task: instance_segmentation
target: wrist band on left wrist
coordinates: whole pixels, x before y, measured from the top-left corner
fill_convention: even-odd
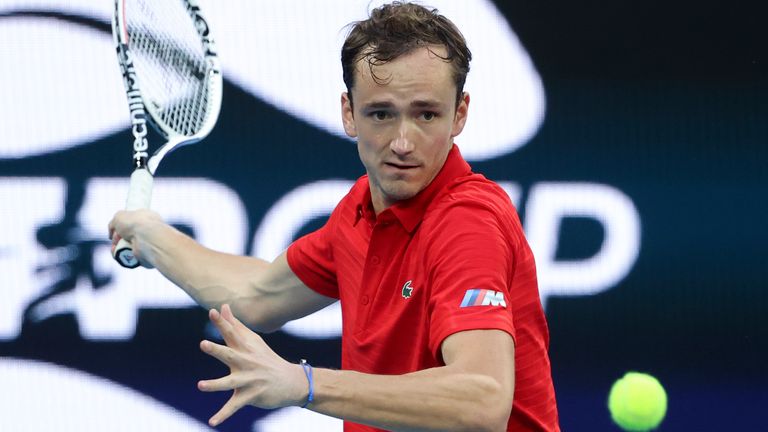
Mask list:
[[[309,404],[313,402],[314,398],[314,391],[313,370],[312,366],[304,359],[300,359],[300,364],[304,371],[307,378],[309,391],[308,392],[307,401],[300,408],[306,408]]]

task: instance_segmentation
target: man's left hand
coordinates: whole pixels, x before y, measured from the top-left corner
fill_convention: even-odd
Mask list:
[[[202,351],[218,359],[230,368],[230,375],[216,379],[198,381],[198,389],[207,392],[234,390],[233,395],[223,407],[209,420],[209,424],[215,427],[246,405],[269,409],[301,404],[306,400],[308,392],[308,384],[301,365],[288,363],[269,348],[262,338],[244,325],[233,315],[230,306],[226,304],[221,307],[221,313],[214,309],[209,310],[209,317],[223,337],[226,345],[222,345],[206,340],[202,341],[200,346]]]

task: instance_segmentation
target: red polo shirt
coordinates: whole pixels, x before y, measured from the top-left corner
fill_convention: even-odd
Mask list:
[[[444,365],[441,355],[441,343],[450,335],[464,330],[497,329],[508,332],[515,340],[515,394],[508,427],[509,431],[559,431],[557,412],[548,356],[548,330],[538,292],[534,260],[515,211],[507,195],[498,185],[473,172],[454,145],[441,171],[431,184],[413,198],[399,202],[377,215],[373,212],[368,176],[361,177],[335,209],[324,227],[299,239],[289,247],[287,257],[291,269],[307,286],[325,296],[340,299],[343,319],[342,350],[342,368],[372,374],[402,374]],[[345,421],[345,431],[372,431],[377,429]]]

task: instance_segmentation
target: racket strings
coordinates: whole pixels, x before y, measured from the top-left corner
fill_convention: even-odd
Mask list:
[[[129,45],[142,92],[148,109],[159,126],[181,135],[192,136],[202,129],[211,110],[210,89],[210,70],[199,34],[181,0],[131,0],[127,5],[125,15],[129,36]]]

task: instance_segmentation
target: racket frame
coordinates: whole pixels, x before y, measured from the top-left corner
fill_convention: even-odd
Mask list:
[[[112,20],[112,32],[129,107],[133,140],[132,172],[126,206],[126,210],[149,208],[151,201],[153,177],[161,160],[168,154],[177,148],[198,142],[208,135],[215,125],[220,111],[223,87],[221,69],[214,39],[211,35],[208,23],[202,15],[197,0],[158,0],[162,1],[179,1],[187,11],[196,28],[201,41],[208,73],[208,114],[199,130],[192,135],[182,135],[163,122],[159,112],[155,108],[142,94],[140,80],[137,76],[130,50],[130,39],[125,14],[126,0],[115,0],[115,8]],[[114,258],[125,268],[137,268],[140,264],[133,253],[130,243],[121,238],[113,251]],[[149,152],[148,131],[148,123],[167,141],[150,156]]]

